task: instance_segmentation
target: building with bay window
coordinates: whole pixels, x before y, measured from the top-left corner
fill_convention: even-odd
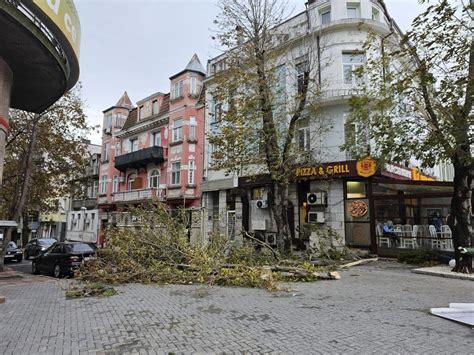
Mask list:
[[[381,164],[371,159],[356,162],[349,152],[340,149],[352,135],[364,136],[364,129],[347,123],[350,110],[349,99],[358,93],[358,86],[365,81],[365,75],[358,70],[368,58],[364,44],[370,35],[385,39],[394,34],[394,24],[381,0],[311,0],[306,2],[306,10],[273,28],[272,44],[282,55],[276,61],[275,77],[282,73],[281,90],[289,96],[301,91],[305,70],[311,60],[310,81],[319,84],[318,111],[301,120],[296,128],[294,142],[302,157],[310,155],[314,165],[294,160],[294,178],[290,185],[288,218],[294,244],[310,243],[312,233],[305,233],[308,225],[337,233],[345,245],[372,249],[373,253],[383,249],[398,249],[423,246],[439,247],[438,238],[447,238],[450,232],[445,228],[432,229],[433,216],[439,214],[444,219],[448,213],[448,198],[452,190],[451,182],[435,182],[428,172],[420,172],[412,161],[404,166],[386,163]],[[208,214],[206,230],[210,233],[217,230],[232,237],[241,229],[260,235],[272,244],[276,231],[271,211],[267,205],[269,176],[264,174],[248,176],[244,174],[230,173],[213,169],[213,148],[207,140],[205,150],[204,180],[201,186],[203,193],[202,203]],[[212,135],[218,128],[222,105],[213,97],[214,75],[221,70],[225,70],[227,53],[208,60],[206,87],[206,135]],[[390,219],[397,228],[398,240],[394,243],[386,240],[380,230],[380,226]],[[448,247],[443,240],[442,247]]]
[[[103,230],[108,224],[121,225],[128,225],[132,220],[127,211],[130,206],[138,205],[158,200],[164,203],[172,209],[180,207],[191,208],[200,207],[200,183],[202,179],[204,139],[204,117],[203,84],[206,73],[198,57],[194,55],[184,69],[170,77],[170,89],[169,93],[157,92],[137,102],[135,107],[130,109],[126,118],[118,130],[113,131],[113,140],[105,140],[102,148],[110,150],[109,159],[101,173],[99,184],[99,202],[102,213],[101,218]],[[104,114],[104,119],[109,114],[107,110]]]

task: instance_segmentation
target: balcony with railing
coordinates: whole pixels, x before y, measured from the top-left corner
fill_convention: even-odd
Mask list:
[[[72,202],[72,209],[74,210],[78,210],[84,207],[88,209],[93,209],[97,208],[97,206],[98,202],[96,198],[88,198],[86,199],[74,199]]]
[[[143,149],[126,154],[115,157],[115,168],[121,171],[125,171],[129,168],[138,168],[143,167],[151,163],[159,164],[164,161],[163,148],[159,146],[154,146],[149,148]]]
[[[152,188],[146,188],[144,189],[139,189],[122,192],[118,192],[114,193],[113,198],[113,202],[124,202],[139,201],[143,201],[150,200],[154,198],[158,198],[161,199],[161,195],[162,189]]]

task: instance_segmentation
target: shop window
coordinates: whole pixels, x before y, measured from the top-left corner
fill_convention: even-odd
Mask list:
[[[352,181],[348,181],[346,184],[347,190],[347,199],[355,199],[366,198],[367,196],[366,190],[366,186],[365,182]]]

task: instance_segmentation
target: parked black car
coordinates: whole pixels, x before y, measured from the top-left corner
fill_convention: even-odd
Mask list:
[[[56,243],[33,259],[32,264],[32,270],[33,274],[38,274],[42,273],[47,274],[52,274],[54,277],[59,278],[68,275],[72,276],[74,268],[78,267],[83,263],[95,257],[96,250],[97,248],[91,244],[80,242],[63,242],[59,243]]]
[[[6,262],[10,261],[15,260],[18,262],[21,262],[23,257],[23,253],[21,249],[17,247],[17,246],[12,240],[7,246],[4,261]]]
[[[57,240],[52,238],[40,238],[38,239],[32,239],[26,244],[24,252],[24,256],[27,261],[30,257],[39,255],[40,252],[44,251],[50,247],[52,245],[57,242]]]

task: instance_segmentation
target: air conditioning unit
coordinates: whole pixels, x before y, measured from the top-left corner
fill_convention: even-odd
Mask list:
[[[262,209],[268,208],[268,204],[267,200],[257,200],[256,203],[256,207]]]
[[[325,219],[324,212],[309,212],[308,215],[308,223],[324,223],[325,221]]]
[[[251,220],[251,226],[252,230],[260,231],[264,231],[268,229],[269,225],[269,221],[267,220]]]
[[[325,192],[309,192],[311,193],[307,193],[307,203],[308,205],[319,206],[326,206],[327,204],[327,193]]]
[[[276,243],[276,236],[273,234],[265,234],[265,242],[270,245],[275,245]]]

